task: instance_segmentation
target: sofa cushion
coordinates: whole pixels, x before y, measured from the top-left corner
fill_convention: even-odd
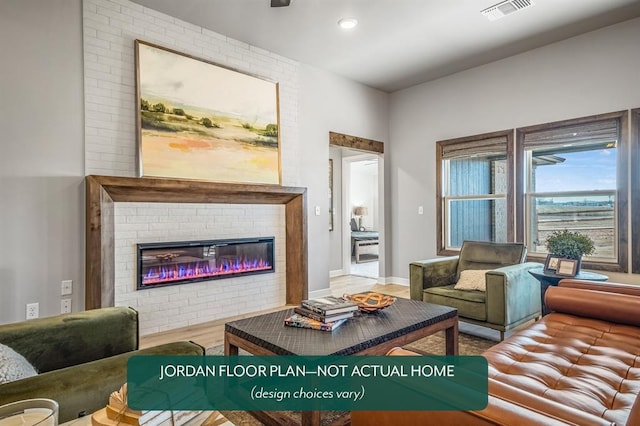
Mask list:
[[[0,383],[6,383],[25,378],[37,375],[37,372],[33,366],[22,356],[6,345],[0,344]]]
[[[138,349],[138,330],[137,311],[127,307],[109,307],[36,319],[3,325],[0,329],[0,342],[11,347],[27,359],[41,373],[96,360]]]
[[[477,291],[456,290],[453,285],[447,286],[426,288],[423,293],[423,301],[431,303],[453,307],[458,310],[458,315],[463,317],[482,321],[486,321],[487,316],[485,307],[486,293]]]
[[[461,272],[460,278],[456,284],[455,283],[454,289],[459,290],[469,290],[486,291],[486,272],[489,270],[466,270]]]

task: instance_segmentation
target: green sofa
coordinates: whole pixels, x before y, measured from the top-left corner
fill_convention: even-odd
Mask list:
[[[528,271],[543,265],[534,262],[523,263],[526,257],[526,247],[521,243],[499,243],[476,241],[464,241],[459,255],[412,262],[410,266],[410,295],[411,299],[458,308],[459,320],[494,329],[500,331],[500,340],[504,340],[504,332],[541,315],[540,292],[540,284]],[[477,270],[488,270],[485,275],[486,291],[460,290],[454,288],[460,277],[461,272],[468,269]]]
[[[0,405],[19,400],[40,397],[53,399],[60,404],[59,423],[65,422],[86,414],[90,414],[106,405],[111,392],[118,390],[126,381],[126,362],[132,355],[147,354],[178,355],[204,355],[204,348],[192,342],[176,342],[138,350],[139,340],[138,314],[135,309],[124,307],[111,307],[8,324],[0,325],[0,343],[8,346],[28,360],[38,371],[38,375],[7,383],[0,384]]]

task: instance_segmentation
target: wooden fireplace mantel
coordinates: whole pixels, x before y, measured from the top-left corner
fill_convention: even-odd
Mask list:
[[[279,204],[285,206],[286,226],[286,304],[297,304],[308,296],[306,188],[270,185],[224,183],[155,178],[140,178],[88,175],[86,179],[86,261],[85,284],[85,309],[92,309],[114,305],[114,274],[115,270],[114,257],[114,202],[210,203],[229,204]]]

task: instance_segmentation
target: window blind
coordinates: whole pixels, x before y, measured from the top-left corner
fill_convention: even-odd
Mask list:
[[[463,142],[441,143],[442,157],[445,160],[474,157],[506,156],[507,144],[507,136],[499,136],[501,137],[489,138]]]
[[[527,133],[524,137],[524,150],[533,150],[537,152],[553,150],[560,148],[564,151],[572,150],[591,149],[599,147],[605,148],[616,147],[619,132],[617,119],[609,119],[581,124]]]

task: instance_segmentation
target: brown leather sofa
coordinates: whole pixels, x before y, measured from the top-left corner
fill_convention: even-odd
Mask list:
[[[629,425],[640,425],[640,286],[612,283],[600,283],[565,279],[558,286],[547,289],[544,301],[553,312],[483,353],[489,363],[489,402],[486,409],[479,411],[352,411],[352,425],[412,425],[416,424],[451,425]],[[418,355],[399,348],[391,351],[389,355]]]

